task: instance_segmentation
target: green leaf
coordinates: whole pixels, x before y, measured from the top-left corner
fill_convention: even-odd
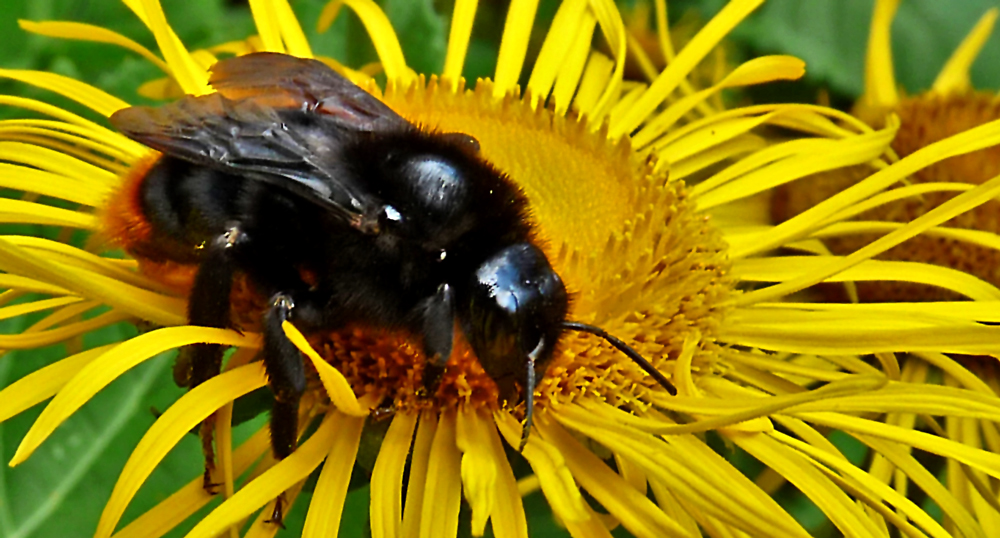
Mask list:
[[[447,42],[447,28],[442,15],[436,12],[432,0],[385,0],[383,8],[398,36],[408,65],[419,73],[440,73],[443,65]]]

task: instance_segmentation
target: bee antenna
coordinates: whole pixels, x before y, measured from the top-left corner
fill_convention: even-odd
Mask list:
[[[582,323],[566,321],[562,323],[562,329],[571,330],[588,333],[602,338],[627,356],[653,378],[666,390],[672,395],[676,395],[677,391],[673,384],[645,358],[626,343],[598,327]]]

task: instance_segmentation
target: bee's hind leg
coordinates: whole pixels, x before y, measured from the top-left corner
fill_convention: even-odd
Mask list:
[[[212,239],[206,246],[191,292],[188,307],[189,322],[193,325],[222,328],[230,326],[230,297],[235,269],[234,251],[247,240],[238,224],[231,224],[225,232]],[[220,373],[222,358],[226,347],[216,344],[193,344],[184,349],[175,369],[175,380],[192,389]],[[219,484],[213,481],[215,462],[213,443],[215,419],[214,413],[203,421],[200,431],[205,462],[205,468],[203,486],[206,491],[214,494]]]
[[[275,456],[280,459],[288,456],[295,450],[297,443],[299,402],[306,387],[306,376],[302,355],[298,349],[287,337],[282,327],[283,322],[289,321],[296,306],[295,301],[289,293],[278,293],[272,297],[270,308],[265,316],[263,358],[270,386],[275,398],[270,423],[272,448]]]

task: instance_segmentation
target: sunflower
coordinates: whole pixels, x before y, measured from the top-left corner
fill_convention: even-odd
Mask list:
[[[807,536],[809,532],[770,495],[784,481],[802,493],[845,535],[950,535],[945,524],[967,536],[985,536],[989,519],[975,516],[912,455],[911,448],[936,455],[976,476],[1000,478],[1000,456],[973,444],[880,421],[884,413],[955,417],[992,425],[1000,418],[1000,397],[973,388],[929,385],[902,376],[895,352],[995,354],[1000,329],[980,322],[995,321],[999,289],[959,270],[871,258],[997,196],[1000,178],[989,179],[849,254],[831,254],[817,239],[908,176],[937,162],[1000,143],[997,121],[957,134],[897,160],[888,148],[900,125],[891,115],[878,130],[837,110],[807,104],[719,108],[710,98],[725,90],[802,76],[804,64],[789,56],[759,57],[737,66],[711,86],[697,91],[686,77],[761,0],[733,0],[705,25],[648,84],[623,80],[628,38],[620,14],[611,1],[565,1],[556,12],[522,90],[519,86],[538,3],[515,0],[508,11],[493,78],[468,84],[462,78],[477,2],[456,0],[443,71],[430,77],[411,70],[387,16],[370,0],[332,2],[318,19],[326,28],[345,5],[359,17],[372,39],[386,82],[379,86],[367,71],[327,62],[421,128],[470,134],[480,142],[482,155],[523,189],[547,257],[575,296],[569,318],[601,327],[629,344],[677,387],[675,396],[602,339],[568,333],[535,390],[535,427],[519,455],[524,404],[503,401],[467,346],[457,346],[437,394],[420,396],[417,381],[426,361],[410,336],[356,327],[304,336],[288,323],[284,330],[304,354],[312,380],[300,406],[301,443],[280,462],[271,456],[266,428],[235,444],[232,425],[233,403],[266,385],[257,334],[184,325],[190,269],[167,271],[110,253],[93,254],[66,240],[9,234],[0,238],[4,315],[46,314],[22,333],[0,337],[0,348],[30,349],[62,342],[126,319],[153,327],[136,337],[75,353],[9,384],[0,394],[0,420],[51,398],[9,463],[22,463],[69,417],[111,381],[160,353],[200,342],[235,347],[221,374],[193,388],[164,411],[133,450],[102,513],[95,536],[161,536],[198,513],[188,536],[235,534],[256,513],[246,535],[274,535],[273,503],[303,503],[302,489],[310,483],[304,536],[337,535],[352,475],[370,461],[370,523],[372,536],[455,536],[460,533],[528,536],[524,496],[538,490],[572,536],[606,536],[619,525],[635,536],[762,535]],[[5,173],[0,184],[25,196],[4,199],[8,221],[92,232],[108,231],[107,207],[152,151],[98,124],[38,100],[5,96],[1,102],[50,117],[0,122]],[[111,31],[54,22],[24,24],[32,32],[122,44],[163,68],[171,82],[145,88],[205,95],[216,53],[261,50],[312,58],[312,49],[289,5],[283,0],[250,1],[259,35],[241,45],[190,52],[171,29],[157,1],[126,2],[157,40],[160,56]],[[129,502],[173,446],[214,414],[222,501],[206,515],[198,511],[212,500],[194,463],[189,484],[119,529]],[[888,277],[948,289],[971,300],[925,305],[806,303],[794,294],[819,283],[880,280]],[[777,226],[768,225],[767,196],[773,188],[822,172],[865,163],[877,171]],[[833,430],[855,438],[941,507],[945,525],[884,478],[851,462],[828,437]],[[51,73],[5,70],[1,75],[61,94],[105,116],[129,105],[82,82]],[[713,439],[737,448],[769,469],[754,482],[713,448]],[[394,404],[391,418],[371,419],[385,399]],[[610,45],[610,55],[591,48],[595,35]],[[527,474],[514,474],[523,457]],[[656,29],[667,43],[665,21]]]

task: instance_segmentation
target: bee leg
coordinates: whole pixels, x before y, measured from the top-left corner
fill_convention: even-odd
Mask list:
[[[523,452],[528,440],[533,424],[534,393],[537,382],[537,374],[536,369],[539,353],[544,347],[544,338],[539,341],[535,349],[526,355],[525,388],[525,401],[526,411],[522,434],[518,449],[519,452]]]
[[[282,323],[291,319],[295,303],[291,295],[287,293],[278,293],[272,299],[270,308],[265,316],[263,356],[270,386],[275,398],[270,423],[272,448],[275,456],[280,459],[287,457],[295,450],[297,443],[299,401],[306,388],[306,375],[301,352],[286,336],[282,327]]]
[[[417,308],[418,314],[418,329],[423,336],[423,350],[427,361],[424,367],[423,381],[425,390],[428,397],[433,397],[436,392],[452,350],[454,334],[454,302],[453,293],[449,284],[441,284],[435,294],[421,303]]]
[[[223,328],[230,325],[230,296],[235,266],[233,253],[238,244],[245,242],[246,238],[239,226],[235,224],[207,244],[191,291],[188,308],[189,321],[193,325]],[[193,344],[181,352],[185,356],[178,362],[188,375],[179,375],[175,370],[175,378],[188,381],[188,387],[193,388],[219,374],[225,347],[215,344]],[[213,446],[215,419],[214,413],[203,421],[200,431],[205,462],[203,486],[206,491],[213,494],[218,486],[212,479],[215,466],[215,456]]]
[[[283,522],[284,512],[284,506],[286,502],[285,493],[281,492],[275,500],[275,503],[270,518],[265,521],[265,523],[271,523],[276,525],[282,529],[286,529]]]

